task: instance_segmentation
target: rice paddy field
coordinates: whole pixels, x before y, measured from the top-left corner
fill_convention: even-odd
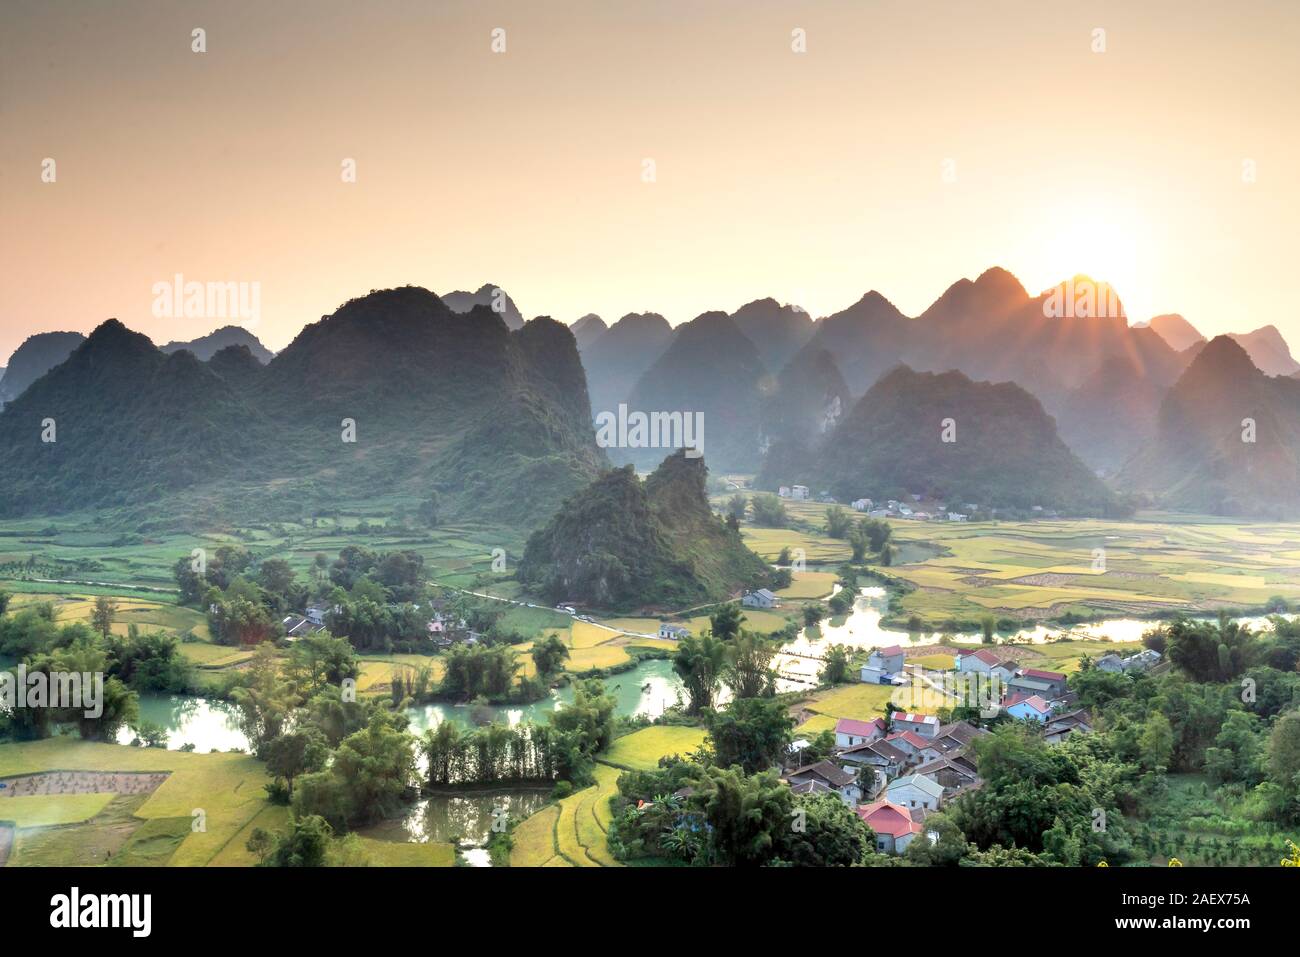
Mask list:
[[[172,866],[202,866],[221,862],[217,858],[237,853],[231,847],[253,819],[269,807],[263,787],[268,781],[263,765],[251,756],[233,753],[204,754],[120,746],[60,737],[31,742],[0,744],[0,777],[49,771],[168,772],[166,780],[152,793],[123,795],[108,793],[43,795],[31,798],[0,798],[0,819],[15,822],[17,830],[8,865],[80,866],[143,863]]]
[[[935,623],[946,618],[969,619],[988,613],[1023,619],[1053,618],[1068,613],[1090,618],[1119,615],[1148,616],[1180,612],[1213,612],[1223,609],[1259,609],[1273,596],[1300,601],[1300,524],[1253,523],[1244,524],[1162,515],[1129,522],[1077,521],[1043,521],[1028,523],[893,523],[896,539],[936,546],[941,552],[921,561],[893,565],[888,572],[917,586],[901,599],[902,614],[916,613]]]

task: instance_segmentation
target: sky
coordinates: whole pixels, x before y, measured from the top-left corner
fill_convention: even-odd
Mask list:
[[[250,327],[270,348],[283,348],[302,327],[372,289],[412,283],[442,292],[494,284],[508,291],[526,317],[661,312],[674,324],[766,296],[829,315],[876,289],[915,316],[955,281],[1001,264],[1035,292],[1080,271],[1113,283],[1134,322],[1177,311],[1208,335],[1275,324],[1300,354],[1300,318],[1291,297],[1300,171],[1300,5],[1291,0],[985,0],[708,0],[497,2],[333,2],[6,0],[0,8],[0,363],[28,334],[64,328],[85,332],[112,316],[160,342],[197,337],[230,320]],[[246,307],[224,320],[215,306],[186,312],[162,294],[178,274],[184,283],[244,283]]]

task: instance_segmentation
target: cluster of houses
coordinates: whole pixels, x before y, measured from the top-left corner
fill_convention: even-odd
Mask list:
[[[935,715],[896,711],[887,719],[861,720],[842,718],[835,724],[835,750],[828,759],[787,769],[783,778],[797,792],[807,794],[835,794],[852,807],[874,831],[880,852],[902,853],[915,837],[926,832],[924,819],[964,792],[980,786],[972,742],[991,732],[964,720],[942,725]],[[1063,673],[1025,666],[986,647],[960,650],[956,655],[955,672],[999,679],[991,684],[1001,698],[992,702],[997,714],[1039,724],[1045,742],[1057,745],[1070,736],[1094,731],[1092,716],[1080,706]],[[893,646],[874,650],[860,673],[864,682],[899,685],[937,674],[906,664],[904,648]],[[1111,654],[1103,670],[1142,671],[1161,661],[1159,653],[1147,650],[1123,659]],[[794,763],[808,742],[798,740],[793,747]]]
[[[901,854],[916,836],[925,832],[924,819],[964,792],[980,786],[971,745],[976,738],[991,733],[963,720],[942,725],[934,715],[893,711],[888,722],[882,716],[869,721],[841,718],[835,725],[836,748],[831,758],[785,771],[784,780],[799,794],[836,794],[862,818],[876,835],[878,851]],[[806,742],[795,742],[796,750],[806,746]]]

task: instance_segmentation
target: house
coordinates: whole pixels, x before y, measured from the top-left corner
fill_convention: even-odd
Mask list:
[[[770,609],[779,607],[780,603],[775,594],[768,589],[762,588],[754,591],[745,593],[742,598],[742,606],[764,609]]]
[[[889,509],[874,508],[868,512],[868,517],[876,519],[883,519],[889,516]]]
[[[945,799],[958,792],[973,786],[980,782],[975,765],[964,753],[958,753],[919,765],[914,773],[935,781],[943,788]]]
[[[1050,744],[1057,744],[1064,740],[1072,734],[1085,734],[1093,732],[1092,717],[1086,710],[1081,709],[1051,718],[1045,723],[1043,731],[1045,741]]]
[[[791,494],[790,496],[792,500],[801,501],[808,500],[809,496],[809,490],[807,486],[801,485],[793,485],[791,488]]]
[[[802,767],[787,773],[784,779],[792,786],[805,784],[811,781],[819,781],[829,789],[838,794],[843,802],[850,805],[856,805],[862,797],[856,774],[841,768],[829,761],[824,760],[815,764]]]
[[[906,712],[893,712],[891,719],[891,726],[896,731],[913,731],[925,738],[932,738],[937,734],[939,726],[938,718],[932,715]]]
[[[818,779],[810,779],[802,783],[790,785],[790,790],[796,794],[815,796],[826,794],[836,794],[836,791]]]
[[[880,669],[885,673],[894,674],[903,670],[905,655],[904,648],[895,645],[887,647],[874,649],[870,654],[868,660],[868,666]]]
[[[658,637],[662,639],[675,640],[680,640],[689,636],[691,631],[683,626],[666,623],[661,623],[658,630]]]
[[[962,650],[957,653],[956,662],[958,672],[975,672],[985,674],[990,674],[993,668],[1001,663],[1000,657],[990,650],[982,648],[974,650]]]
[[[1138,671],[1144,671],[1161,662],[1161,654],[1151,649],[1146,649],[1124,659],[1122,663],[1124,672]]]
[[[310,606],[305,611],[305,616],[310,623],[317,626],[324,627],[326,623],[324,618],[328,613],[328,609],[321,606]]]
[[[781,498],[791,498],[791,490],[789,486],[781,485],[778,490],[778,496]]]
[[[286,637],[290,640],[296,640],[304,636],[315,634],[323,630],[323,626],[313,624],[304,616],[292,614],[283,618],[281,623]]]
[[[959,721],[941,726],[935,736],[930,742],[931,746],[946,755],[954,753],[969,748],[975,739],[990,734],[988,730],[980,728],[965,721]]]
[[[876,835],[877,850],[886,853],[902,853],[916,836],[922,832],[923,825],[913,819],[907,808],[891,803],[887,798],[857,808],[857,813]]]
[[[1095,661],[1094,667],[1098,670],[1110,673],[1122,673],[1124,670],[1123,660],[1115,653],[1111,652],[1104,655]]]
[[[851,506],[855,511],[864,512],[871,512],[874,502],[868,498],[860,498],[851,502]]]
[[[1029,668],[1024,669],[1008,682],[1009,692],[1022,692],[1028,695],[1039,695],[1048,700],[1064,695],[1067,689],[1067,675],[1060,673]]]
[[[908,756],[890,743],[883,740],[877,740],[864,744],[857,745],[839,752],[836,757],[841,763],[856,766],[871,766],[888,777],[896,776],[908,762]]]
[[[1043,723],[1051,714],[1051,707],[1045,699],[1038,695],[1015,694],[1004,702],[1003,706],[1009,716],[1023,720],[1035,720]]]
[[[995,664],[990,670],[990,676],[999,678],[1004,683],[1009,683],[1019,670],[1019,663],[1014,659],[1004,659]]]
[[[841,718],[837,720],[835,727],[836,747],[841,748],[849,748],[883,738],[885,730],[885,722],[883,718],[877,718],[872,721],[862,721],[854,719]]]
[[[946,515],[948,522],[964,522],[968,521],[968,515],[963,513],[949,512]]]
[[[943,795],[943,786],[933,779],[918,773],[895,779],[886,787],[886,795],[889,802],[905,808],[923,808],[936,811],[940,806]]]
[[[885,741],[897,748],[908,756],[909,762],[916,763],[934,759],[942,756],[943,751],[932,746],[931,739],[925,738],[912,731],[893,732],[886,737]]]

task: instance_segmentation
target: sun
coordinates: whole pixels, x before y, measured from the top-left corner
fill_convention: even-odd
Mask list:
[[[1110,285],[1118,294],[1131,321],[1149,317],[1146,313],[1147,284],[1144,280],[1144,265],[1149,268],[1147,234],[1142,220],[1129,211],[1095,201],[1065,202],[1036,216],[1031,245],[1024,249],[1024,276],[1031,293],[1044,290],[1075,275],[1085,275]]]

